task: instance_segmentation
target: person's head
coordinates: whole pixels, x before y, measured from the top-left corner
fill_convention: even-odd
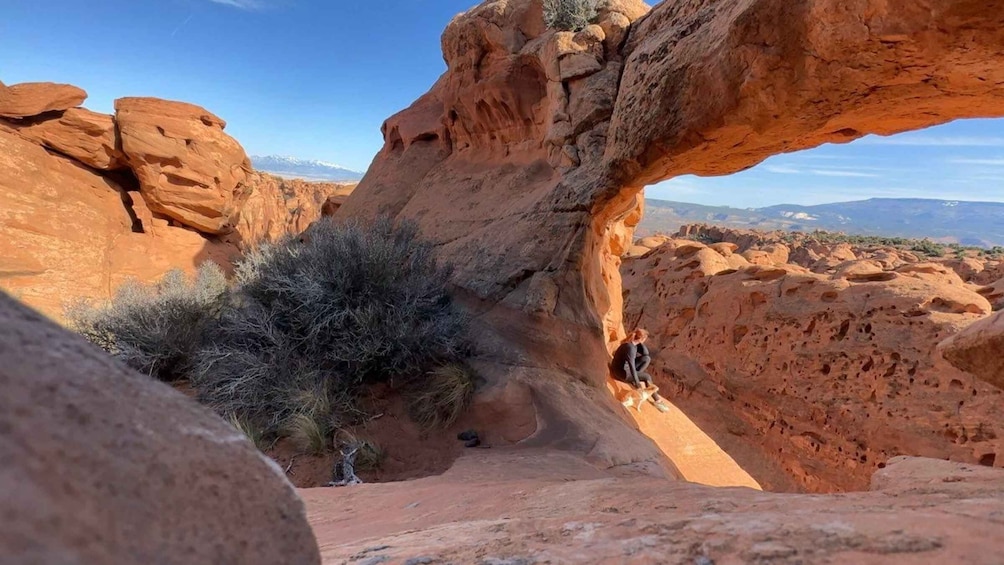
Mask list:
[[[644,329],[638,328],[628,337],[633,342],[637,344],[644,343],[647,339],[649,337],[649,333]]]

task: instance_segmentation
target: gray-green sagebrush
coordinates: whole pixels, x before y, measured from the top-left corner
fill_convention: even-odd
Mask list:
[[[129,283],[107,306],[79,305],[67,312],[75,328],[87,338],[140,371],[163,380],[189,379],[200,401],[260,436],[301,438],[311,451],[318,451],[320,439],[360,419],[357,394],[361,386],[382,381],[406,387],[414,413],[422,423],[441,425],[451,423],[471,398],[474,377],[463,361],[470,355],[467,318],[446,292],[451,268],[436,264],[433,246],[419,237],[415,224],[406,222],[395,225],[387,218],[368,223],[322,220],[301,236],[290,236],[249,251],[236,265],[233,284],[229,287],[220,268],[205,263],[192,281],[174,271],[153,287]],[[460,390],[420,395],[425,386],[441,387],[444,366],[467,377],[451,379]]]

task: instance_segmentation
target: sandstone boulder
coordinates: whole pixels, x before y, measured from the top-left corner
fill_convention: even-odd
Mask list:
[[[125,159],[119,148],[118,134],[112,116],[93,112],[80,108],[71,108],[56,116],[13,121],[9,121],[5,124],[27,139],[96,169],[103,170],[119,169],[125,167]]]
[[[163,384],[125,368],[94,347],[0,293],[0,379],[4,393],[0,397],[0,490],[0,514],[6,517],[0,536],[0,551],[11,563],[249,563],[320,563],[319,552],[303,506],[281,469],[262,455],[239,432],[202,407]]]
[[[0,287],[53,318],[61,319],[65,306],[81,298],[101,301],[110,297],[123,282],[132,278],[146,283],[156,281],[172,268],[191,272],[205,261],[214,261],[227,271],[242,247],[302,230],[319,217],[327,197],[344,198],[353,186],[283,180],[255,173],[234,191],[229,222],[236,232],[225,237],[209,237],[164,211],[190,211],[192,203],[211,192],[183,180],[215,174],[212,163],[224,163],[215,151],[221,148],[243,156],[241,148],[219,130],[223,122],[211,114],[196,111],[186,104],[143,99],[125,104],[129,130],[149,131],[136,124],[147,118],[154,124],[160,114],[166,131],[209,130],[205,137],[186,144],[172,157],[165,157],[172,140],[164,135],[146,156],[155,162],[163,156],[168,163],[139,165],[138,174],[150,181],[158,169],[165,184],[154,187],[154,197],[183,198],[158,208],[150,207],[140,184],[120,151],[113,117],[78,108],[22,119],[0,119]],[[150,138],[133,136],[129,147],[142,152]],[[170,118],[156,112],[159,108],[176,114]],[[233,175],[244,176],[242,164]]]
[[[85,91],[72,85],[51,83],[22,83],[8,86],[0,85],[0,117],[9,118],[22,118],[36,116],[48,112],[65,110],[79,106],[88,97]]]
[[[946,359],[956,367],[970,373],[999,388],[1004,389],[1004,312],[998,312],[993,315],[976,322],[940,344],[939,348]]]
[[[240,144],[224,132],[225,122],[205,109],[195,105],[152,98],[123,98],[116,101],[116,121],[122,142],[122,150],[130,167],[139,181],[141,194],[153,212],[164,215],[206,234],[217,234],[230,231],[234,213],[239,206],[235,201],[235,193],[251,169],[250,162]]]

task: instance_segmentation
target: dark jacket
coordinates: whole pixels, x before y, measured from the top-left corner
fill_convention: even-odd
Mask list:
[[[637,370],[639,366],[641,359],[650,355],[647,347],[644,343],[638,344],[629,341],[622,344],[614,353],[611,370],[616,377],[621,380],[638,385]]]

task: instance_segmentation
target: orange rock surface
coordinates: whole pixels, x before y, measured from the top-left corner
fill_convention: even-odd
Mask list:
[[[3,124],[18,132],[23,137],[93,168],[103,170],[111,170],[125,168],[124,156],[119,149],[120,142],[113,117],[109,115],[96,113],[82,108],[72,108],[55,115],[51,113],[42,117],[19,120],[8,120]]]
[[[945,563],[998,564],[999,546],[1004,530],[999,517],[1004,511],[1004,471],[929,459],[896,457],[872,479],[871,492],[824,496],[765,493],[743,487],[717,488],[595,469],[569,454],[555,450],[470,450],[444,475],[406,482],[301,491],[325,563],[605,563],[659,564],[762,563],[793,565],[800,563],[912,564]]]
[[[286,234],[303,232],[310,224],[322,216],[325,204],[330,200],[336,209],[354,189],[355,183],[340,183],[310,182],[298,179],[284,179],[264,173],[252,172],[248,176],[238,198],[241,204],[235,227],[236,232],[242,242],[254,242],[275,239]]]
[[[438,244],[442,258],[457,265],[454,280],[484,327],[479,339],[512,353],[488,375],[493,384],[517,378],[559,406],[570,402],[563,383],[579,381],[601,388],[606,378],[605,353],[623,337],[620,266],[642,211],[639,194],[644,185],[683,174],[722,175],[745,169],[772,155],[834,142],[847,142],[871,133],[890,134],[967,117],[1004,115],[1004,71],[1000,42],[1004,11],[971,0],[950,0],[929,6],[906,0],[864,0],[850,4],[839,0],[746,0],[663,2],[650,10],[640,1],[603,1],[595,23],[576,33],[544,30],[540,0],[489,0],[454,18],[441,37],[447,70],[424,96],[383,124],[384,146],[353,196],[335,217],[387,215],[417,221],[424,235]],[[848,273],[831,285],[850,288],[871,276],[895,278],[894,293],[882,298],[891,306],[906,295],[911,306],[943,315],[974,316],[990,307],[983,297],[925,280],[939,273]],[[601,406],[562,417],[560,424],[579,440],[565,446],[588,453],[603,434],[588,414],[620,409],[600,399]],[[749,256],[764,268],[754,277],[788,277],[770,266],[786,254],[778,247]],[[827,272],[857,258],[850,249],[829,250],[817,270]],[[946,423],[935,417],[939,434],[972,435],[976,421]],[[818,489],[864,483],[867,472],[851,470],[852,479],[827,478]],[[946,304],[925,304],[920,295],[936,285]],[[949,330],[931,325],[926,340]],[[616,425],[631,431],[637,424],[623,418]],[[960,440],[952,453],[973,451]],[[943,449],[945,438],[924,441]]]
[[[234,200],[235,191],[251,169],[250,161],[238,142],[223,132],[225,122],[204,109],[191,104],[148,98],[123,98],[115,102],[116,113],[115,118],[125,156],[140,185],[140,192],[152,211],[169,217],[187,226],[208,234],[217,234],[229,231],[237,206]]]
[[[999,312],[990,317],[977,321],[959,333],[952,336],[942,343],[939,348],[944,357],[958,368],[973,374],[989,384],[1004,389],[1004,312]]]
[[[919,455],[975,463],[993,461],[1004,445],[997,436],[1004,414],[1004,393],[950,366],[934,352],[938,342],[991,312],[989,302],[941,264],[915,262],[888,269],[871,259],[843,261],[829,273],[815,273],[788,263],[749,265],[744,257],[691,240],[670,240],[641,257],[624,261],[625,318],[630,325],[649,329],[656,385],[767,489],[824,492],[863,489],[874,471],[898,454]]]
[[[0,287],[54,318],[61,318],[65,306],[80,298],[107,299],[128,277],[150,283],[174,267],[190,271],[208,259],[228,268],[242,247],[290,233],[298,233],[319,216],[328,198],[343,199],[354,186],[282,179],[246,170],[244,151],[236,141],[222,133],[222,121],[194,105],[149,99],[122,99],[118,118],[75,108],[0,122]]]
[[[6,86],[0,83],[0,117],[9,118],[17,118],[32,117],[48,112],[65,110],[79,106],[88,97],[85,91],[72,85],[51,83],[24,83]]]

